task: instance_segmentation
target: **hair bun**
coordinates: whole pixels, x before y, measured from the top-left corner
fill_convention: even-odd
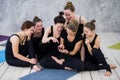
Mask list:
[[[93,24],[97,21],[93,19],[92,21],[91,19],[91,23],[93,23]]]
[[[36,17],[35,15],[34,19],[38,19],[37,15]]]
[[[64,15],[64,13],[65,12],[61,11],[59,13],[60,16]]]
[[[73,2],[69,1],[68,0],[67,5],[72,5],[72,3]]]

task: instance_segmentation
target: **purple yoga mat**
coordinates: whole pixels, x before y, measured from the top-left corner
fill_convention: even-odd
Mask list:
[[[0,35],[0,41],[3,41],[8,39],[10,37],[8,36]]]

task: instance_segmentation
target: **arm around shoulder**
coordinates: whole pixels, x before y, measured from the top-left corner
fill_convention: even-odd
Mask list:
[[[86,18],[83,16],[81,16],[81,22],[84,26],[85,25],[87,21],[86,22]]]

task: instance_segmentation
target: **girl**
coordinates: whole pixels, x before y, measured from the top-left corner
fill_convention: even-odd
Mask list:
[[[85,58],[85,66],[86,68],[84,69],[89,70],[93,70],[106,69],[105,76],[110,76],[111,74],[111,69],[109,68],[115,68],[117,67],[113,65],[109,65],[106,61],[102,52],[100,48],[100,36],[98,36],[95,32],[95,23],[94,25],[95,21],[95,20],[90,21],[92,22],[87,22],[84,27],[84,35],[85,33],[84,40],[84,44]]]
[[[86,20],[84,16],[79,16],[75,14],[75,8],[71,1],[68,1],[64,8],[64,13],[66,21],[65,24],[65,30],[69,22],[71,22],[73,20],[77,20],[79,25],[78,26],[78,32],[77,30],[78,34],[82,34],[83,32],[83,26],[86,22]]]
[[[7,42],[6,47],[5,53],[6,61],[9,65],[21,67],[26,67],[31,66],[32,69],[36,71],[38,71],[41,69],[36,65],[37,61],[35,58],[34,53],[34,52],[31,41],[30,42],[30,37],[33,32],[34,28],[34,24],[30,21],[25,21],[22,25],[21,30],[23,30],[19,32],[14,34],[9,38]]]
[[[64,16],[63,18],[63,13],[60,12],[59,15],[54,18],[54,25],[52,25],[52,26],[47,28],[45,31],[42,41],[42,51],[44,55],[45,53],[45,57],[42,58],[40,62],[41,66],[45,67],[46,68],[60,68],[61,66],[57,64],[55,64],[57,63],[53,61],[51,57],[53,55],[59,56],[57,47],[58,47],[60,39],[61,32],[62,32],[65,21]]]
[[[34,49],[36,55],[37,53],[36,57],[37,55],[37,59],[39,62],[44,55],[43,56],[41,48],[42,38],[44,34],[44,29],[42,25],[42,20],[40,19],[36,16],[35,18],[34,16],[33,22],[35,26],[34,32],[31,39],[33,44],[33,47]]]
[[[58,49],[61,55],[59,56],[61,57],[53,56],[52,55],[52,59],[58,64],[64,67],[64,69],[68,69],[69,70],[73,69],[79,71],[83,71],[84,69],[84,64],[80,59],[80,54],[79,50],[82,44],[82,36],[81,34],[77,34],[78,28],[78,21],[76,20],[74,20],[70,22],[66,28],[66,31],[67,35],[63,35],[60,40],[60,46],[59,44]]]

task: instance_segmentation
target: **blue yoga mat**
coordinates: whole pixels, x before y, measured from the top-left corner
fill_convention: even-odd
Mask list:
[[[5,50],[0,50],[0,63],[5,61]]]
[[[28,75],[21,78],[19,79],[22,80],[66,80],[76,74],[78,73],[74,71],[63,70],[57,69],[43,69],[42,71],[36,72],[33,73]]]

